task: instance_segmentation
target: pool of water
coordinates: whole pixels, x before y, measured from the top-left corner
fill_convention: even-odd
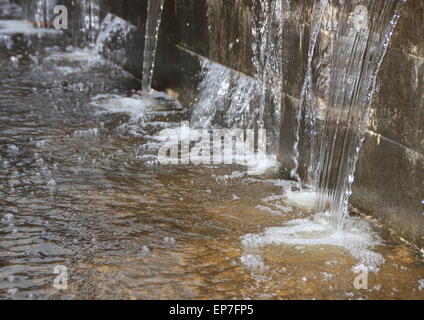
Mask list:
[[[132,76],[90,52],[50,48],[37,52],[17,48],[0,52],[0,298],[7,299],[248,299],[424,299],[424,261],[420,253],[400,240],[371,218],[360,215],[352,218],[350,231],[339,234],[311,216],[310,195],[296,194],[290,182],[267,176],[248,176],[245,168],[238,166],[161,166],[157,164],[158,141],[155,137],[162,128],[180,126],[180,121],[190,119],[185,109],[162,98],[146,99],[134,94],[141,85]],[[368,289],[355,289],[355,268],[362,264],[369,267]],[[58,265],[66,268],[67,288],[58,289],[56,285]]]

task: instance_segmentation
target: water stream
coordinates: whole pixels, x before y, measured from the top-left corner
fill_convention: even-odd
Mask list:
[[[318,165],[318,193],[317,212],[324,212],[328,214],[331,224],[337,228],[342,228],[344,219],[348,212],[348,203],[354,178],[355,167],[368,124],[368,116],[375,88],[376,79],[386,52],[399,15],[401,0],[371,1],[369,7],[355,6],[355,1],[346,1],[341,9],[333,58],[324,126],[321,142],[320,153]]]
[[[148,3],[147,15],[146,28],[144,50],[143,66],[142,77],[142,91],[147,93],[151,89],[154,67],[156,54],[157,44],[159,36],[159,32],[163,8],[165,0],[149,0]]]
[[[317,41],[321,31],[325,12],[328,6],[328,0],[314,0],[312,19],[312,29],[308,52],[307,65],[306,73],[296,116],[297,125],[296,138],[293,147],[294,166],[290,175],[299,182],[299,188],[302,188],[301,178],[298,172],[299,170],[300,153],[299,149],[300,135],[306,133],[301,131],[301,124],[302,118],[308,119],[304,122],[312,129],[308,132],[311,140],[310,151],[311,158],[310,161],[309,179],[316,181],[313,176],[316,171],[314,158],[316,149],[315,147],[316,141],[316,123],[318,115],[316,105],[317,101],[314,89],[315,82],[313,76],[313,72],[312,67]]]
[[[35,25],[36,27],[41,28],[47,28],[51,26],[52,25],[53,17],[53,11],[55,4],[56,6],[56,1],[48,0],[35,0],[33,6],[34,4],[34,10],[35,18],[34,16]]]
[[[88,49],[92,49],[94,48],[99,31],[100,27],[100,0],[81,0],[79,1],[75,1],[72,8],[74,12],[73,17],[73,41],[75,46]]]
[[[77,16],[81,19],[79,24],[80,28],[78,34],[83,36],[82,43],[78,44],[85,47],[93,48],[95,44],[99,30],[100,24],[100,0],[81,0],[79,6],[80,12]]]

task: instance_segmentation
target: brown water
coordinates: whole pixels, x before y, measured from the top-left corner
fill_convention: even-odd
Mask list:
[[[353,283],[356,275],[351,269],[359,263],[349,252],[338,246],[322,245],[306,246],[277,244],[254,248],[243,247],[241,239],[247,234],[258,234],[270,227],[279,226],[292,219],[307,218],[310,213],[294,208],[288,213],[273,214],[264,210],[273,208],[264,198],[281,194],[284,182],[263,177],[248,177],[242,167],[157,166],[152,161],[157,150],[151,136],[168,123],[176,123],[186,116],[182,110],[169,114],[161,112],[149,114],[149,122],[131,121],[127,115],[99,113],[89,102],[98,94],[113,93],[128,97],[140,84],[118,68],[104,63],[73,62],[66,58],[44,59],[52,53],[30,54],[19,51],[0,51],[0,218],[13,213],[11,221],[4,218],[0,225],[0,297],[4,299],[170,299],[227,299],[242,298],[267,299],[424,299],[424,284],[418,282],[424,278],[423,256],[371,220],[372,229],[383,239],[380,245],[369,248],[385,257],[377,272],[369,273],[369,290],[355,290]],[[57,290],[53,285],[56,276],[54,270],[59,264],[68,268],[68,290]],[[279,206],[289,207],[283,200],[277,200]]]

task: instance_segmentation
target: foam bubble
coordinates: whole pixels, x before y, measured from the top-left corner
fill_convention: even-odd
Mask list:
[[[247,255],[242,256],[240,259],[241,263],[250,269],[260,269],[262,270],[267,268],[264,263],[262,257],[258,255],[247,254]]]
[[[334,246],[343,248],[362,264],[374,270],[385,261],[382,255],[371,250],[369,248],[380,244],[381,240],[372,230],[369,224],[365,221],[359,218],[348,218],[346,221],[346,230],[337,230],[328,225],[307,219],[299,219],[290,221],[279,227],[267,228],[263,234],[249,234],[242,237],[241,240],[243,246],[251,248],[259,248],[268,245]]]
[[[155,102],[152,98],[148,97],[124,97],[116,95],[99,95],[93,98],[92,103],[90,104],[100,109],[98,113],[125,113],[130,115],[132,121],[142,120],[147,112],[154,109]]]
[[[316,192],[308,191],[292,191],[288,189],[285,194],[285,199],[287,204],[291,206],[299,208],[304,210],[311,211],[315,208],[317,199],[317,194]]]
[[[73,136],[78,137],[88,137],[92,136],[93,137],[98,136],[99,132],[99,129],[97,128],[91,128],[93,129],[82,130],[78,130],[73,133]]]
[[[251,154],[253,153],[248,153],[246,157],[247,159],[247,166],[249,170],[249,175],[261,175],[265,173],[269,170],[275,168],[279,166],[276,155],[272,155],[263,153]]]
[[[262,198],[262,202],[271,207],[275,209],[268,208],[270,207],[258,206],[259,209],[272,213],[276,213],[279,214],[292,212],[293,210],[294,209],[289,206],[287,206],[281,201],[285,199],[284,195],[277,194],[273,194],[273,195],[267,197],[263,199]]]
[[[268,207],[262,205],[258,205],[257,207],[256,205],[256,208],[262,211],[269,213],[273,215],[279,215],[283,214],[279,211],[274,210]]]

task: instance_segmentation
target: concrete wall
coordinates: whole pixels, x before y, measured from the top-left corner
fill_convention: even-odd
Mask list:
[[[424,2],[420,0],[409,0],[401,12],[401,17],[380,73],[378,81],[380,89],[374,100],[369,128],[358,165],[351,204],[374,215],[402,236],[423,248],[424,244],[424,149],[423,129],[424,119]],[[180,100],[187,105],[192,105],[196,96],[197,84],[200,78],[199,56],[206,57],[248,76],[255,76],[252,60],[252,18],[259,14],[254,0],[167,0],[162,25],[158,61],[153,85],[158,88],[170,88],[179,93]],[[295,115],[307,67],[307,60],[311,28],[313,1],[309,0],[282,1],[284,7],[289,5],[290,10],[284,12],[281,18],[284,23],[282,38],[283,44],[283,68],[284,82],[282,88],[283,96],[281,108],[282,116],[279,145],[281,166],[288,169],[293,168],[292,155],[295,136]],[[142,30],[145,18],[147,0],[103,1],[104,12],[113,12],[128,20]],[[321,39],[316,49],[317,53],[325,52],[329,43]],[[319,66],[314,65],[314,72],[321,75],[325,70],[325,61]],[[301,139],[301,152],[308,143]],[[301,169],[305,167],[305,161],[301,160]]]
[[[369,130],[359,163],[352,201],[355,205],[366,209],[375,214],[403,237],[424,248],[424,180],[424,22],[424,2],[419,0],[409,0],[404,7],[390,47],[383,63],[379,78],[380,91],[376,94],[372,108],[372,112]]]

